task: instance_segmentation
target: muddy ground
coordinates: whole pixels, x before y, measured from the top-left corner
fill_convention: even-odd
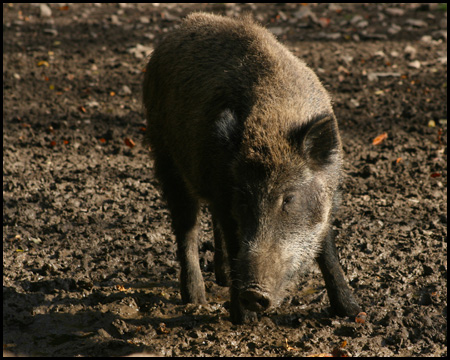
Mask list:
[[[447,5],[277,4],[273,5],[237,4],[53,4],[49,6],[3,3],[3,351],[38,356],[115,356],[146,352],[162,355],[205,356],[304,356],[330,352],[337,347],[352,356],[447,356]],[[302,279],[280,308],[261,315],[258,323],[238,326],[231,324],[228,312],[228,291],[214,283],[211,221],[205,207],[200,251],[209,302],[206,306],[182,305],[180,296],[174,238],[170,228],[170,217],[158,190],[148,149],[142,145],[144,119],[141,102],[141,85],[146,58],[159,37],[177,25],[182,17],[196,9],[234,16],[248,10],[315,70],[332,95],[344,143],[346,172],[342,206],[333,226],[338,232],[337,242],[347,278],[368,318],[365,323],[330,316],[324,283],[318,267]],[[373,139],[386,132],[388,137],[375,146]]]

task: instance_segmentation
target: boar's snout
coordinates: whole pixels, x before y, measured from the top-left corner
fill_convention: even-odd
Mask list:
[[[264,292],[257,288],[250,288],[241,292],[240,297],[240,301],[243,306],[250,311],[254,311],[261,312],[267,309],[271,306],[271,300],[268,294]]]

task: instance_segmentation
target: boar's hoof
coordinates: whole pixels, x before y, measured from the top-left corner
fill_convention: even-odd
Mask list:
[[[250,324],[256,322],[258,319],[257,315],[255,312],[251,311],[241,308],[241,306],[238,306],[234,308],[232,306],[230,309],[230,316],[232,323],[237,325],[240,324]]]
[[[248,310],[253,311],[261,312],[269,308],[271,304],[270,298],[267,294],[256,289],[247,289],[241,293],[239,298],[242,305]]]

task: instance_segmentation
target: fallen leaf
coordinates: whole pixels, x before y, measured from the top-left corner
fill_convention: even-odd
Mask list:
[[[288,342],[287,338],[285,338],[285,342],[284,347],[287,351],[299,351],[301,350],[291,347],[288,343]]]
[[[162,334],[167,334],[171,331],[170,330],[166,328],[166,324],[164,323],[160,323],[157,329],[155,330],[158,332]]]
[[[430,176],[433,178],[440,177],[441,175],[441,173],[435,172],[436,173],[432,173]]]
[[[78,108],[81,112],[86,113],[86,109],[82,106],[79,106]]]
[[[403,157],[398,157],[396,160],[396,164],[400,163],[403,159],[401,158]]]
[[[368,315],[364,312],[360,312],[355,318],[355,322],[358,323],[364,324],[366,320],[367,316]]]
[[[331,22],[330,18],[320,17],[319,20],[319,24],[323,27],[327,27],[330,23]]]
[[[54,147],[54,145],[55,147],[57,143],[56,142],[56,141],[52,141],[51,140],[50,145]]]
[[[136,145],[135,144],[133,140],[129,138],[125,138],[124,141],[124,142],[128,147],[132,148]]]
[[[125,288],[123,285],[116,285],[116,289],[123,292],[128,292],[130,289]]]
[[[343,341],[340,345],[334,348],[331,353],[333,357],[347,357],[349,356],[346,350],[344,350],[344,348],[347,344],[347,341]]]
[[[47,61],[41,60],[43,61],[39,61],[37,64],[37,66],[42,66],[49,67],[49,63]]]
[[[332,357],[334,356],[330,353],[321,353],[317,354],[308,355],[305,357]]]
[[[106,139],[102,138],[101,138],[98,140],[102,143],[106,143]]]
[[[373,140],[372,144],[375,145],[377,145],[384,141],[388,136],[388,135],[386,132],[378,136],[374,139]]]
[[[438,140],[437,138],[439,145],[442,145],[442,140],[441,140],[443,132],[443,129],[441,128],[439,128],[438,133]]]

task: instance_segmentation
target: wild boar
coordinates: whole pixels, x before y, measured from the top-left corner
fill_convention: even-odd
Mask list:
[[[181,295],[184,303],[206,303],[204,284],[199,264],[197,235],[200,203],[206,201],[211,212],[214,229],[216,280],[221,284],[230,286],[230,315],[234,324],[256,319],[256,313],[280,305],[290,284],[317,259],[323,274],[332,309],[339,315],[356,315],[360,310],[343,276],[330,226],[337,203],[341,178],[342,154],[340,135],[329,95],[313,71],[275,39],[273,35],[248,17],[232,18],[203,13],[195,13],[190,15],[156,47],[147,65],[143,87],[143,100],[148,121],[146,140],[151,147],[155,162],[155,173],[160,183],[172,217],[172,224],[177,242],[180,267]]]

